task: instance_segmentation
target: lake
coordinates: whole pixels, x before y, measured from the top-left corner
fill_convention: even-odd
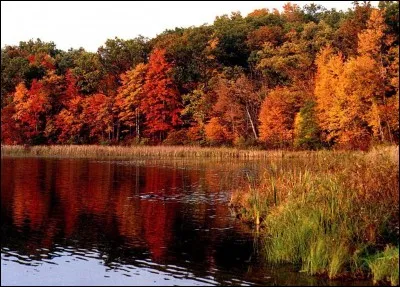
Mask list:
[[[326,280],[297,272],[294,265],[267,265],[260,251],[260,243],[254,229],[235,218],[228,207],[231,191],[240,187],[247,188],[247,177],[256,177],[268,163],[264,161],[222,160],[157,160],[151,159],[111,160],[39,158],[21,158],[1,157],[1,285],[255,285],[368,285],[372,282],[346,282]]]

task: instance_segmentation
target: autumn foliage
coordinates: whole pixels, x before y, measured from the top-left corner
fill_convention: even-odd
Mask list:
[[[371,140],[386,141],[386,137],[392,137],[393,133],[398,133],[398,126],[389,123],[387,115],[394,116],[398,123],[398,110],[391,104],[398,99],[398,93],[385,93],[385,85],[388,69],[383,52],[385,43],[384,38],[385,26],[382,13],[378,10],[373,10],[365,30],[359,34],[358,55],[344,60],[342,55],[338,55],[329,47],[322,51],[317,60],[318,69],[315,92],[317,99],[321,127],[326,135],[326,139],[334,143],[349,148],[366,148]]]
[[[367,149],[374,144],[399,142],[399,63],[398,2],[385,1],[373,8],[369,2],[355,3],[353,9],[346,12],[326,9],[318,5],[301,7],[290,3],[284,4],[283,11],[263,9],[256,10],[244,17],[238,13],[217,17],[213,25],[167,30],[152,39],[141,37],[129,40],[109,39],[94,54],[78,48],[66,52],[56,49],[55,44],[36,41],[21,42],[19,46],[6,46],[2,48],[1,75],[1,142],[7,144],[183,144],[252,146],[256,145],[267,148],[314,149],[324,147],[355,149]]]
[[[276,147],[283,147],[292,145],[294,140],[294,122],[295,116],[298,111],[298,107],[302,104],[301,94],[296,91],[292,91],[285,87],[278,87],[271,91],[267,96],[262,105],[260,113],[260,139],[270,145]]]
[[[165,60],[165,50],[156,49],[150,56],[148,67],[143,88],[144,97],[141,103],[142,110],[146,118],[147,127],[146,131],[149,136],[160,140],[164,139],[169,131],[173,130],[181,124],[180,115],[181,106],[179,93],[172,77],[172,65]]]

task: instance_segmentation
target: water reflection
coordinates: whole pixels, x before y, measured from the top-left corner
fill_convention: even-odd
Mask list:
[[[227,206],[230,190],[244,183],[244,177],[249,171],[258,173],[259,165],[254,162],[229,162],[137,161],[110,161],[54,159],[35,159],[1,158],[1,214],[2,238],[1,242],[2,284],[66,285],[70,284],[95,285],[147,285],[151,284],[166,285],[204,285],[227,284],[232,285],[265,284],[335,284],[293,272],[290,268],[263,266],[253,248],[253,237],[250,230],[231,216]]]

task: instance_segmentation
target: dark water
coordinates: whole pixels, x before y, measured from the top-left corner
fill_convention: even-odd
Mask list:
[[[1,158],[1,285],[235,285],[330,285],[367,284],[371,282],[351,282],[327,281],[296,272],[292,266],[269,266],[263,262],[253,230],[233,217],[228,207],[231,190],[245,184],[244,177],[263,171],[263,163],[250,162],[186,161],[162,161],[148,160],[112,161],[66,159]]]

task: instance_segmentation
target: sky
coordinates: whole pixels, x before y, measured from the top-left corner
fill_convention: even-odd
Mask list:
[[[84,48],[88,51],[94,52],[109,39],[117,37],[124,39],[131,39],[141,35],[152,38],[166,30],[182,27],[198,26],[204,24],[212,24],[216,16],[221,16],[238,10],[244,16],[256,9],[265,8],[282,10],[282,6],[289,1],[197,1],[193,2],[169,1],[156,1],[152,2],[142,1],[129,2],[111,1],[92,2],[86,1],[79,2],[33,1],[25,2],[1,1],[1,47],[8,45],[18,45],[20,41],[26,41],[39,38],[46,42],[54,42],[58,49],[67,50],[71,48]],[[353,6],[351,1],[290,1],[302,6],[308,3],[318,3],[329,9],[334,8],[345,11]]]

